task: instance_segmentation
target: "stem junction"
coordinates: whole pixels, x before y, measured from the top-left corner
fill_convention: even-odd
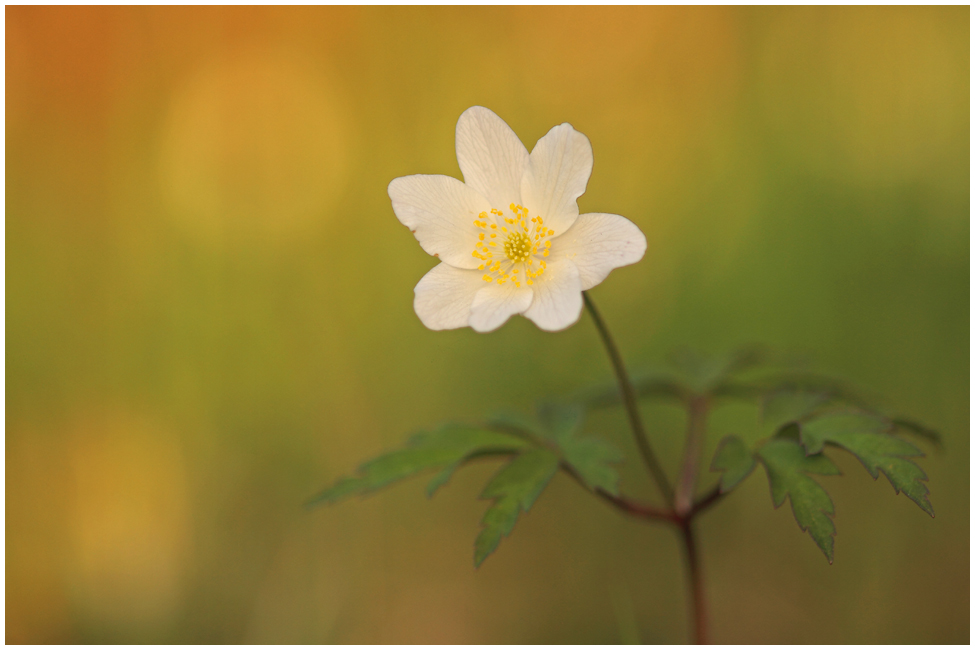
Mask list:
[[[612,337],[588,293],[583,291],[583,299],[603,342],[615,372],[631,429],[645,465],[666,503],[671,505],[660,507],[639,502],[598,489],[594,494],[626,514],[649,521],[673,525],[681,537],[689,589],[693,635],[696,644],[708,644],[708,632],[703,573],[693,527],[693,519],[724,496],[716,486],[702,498],[695,499],[697,477],[704,446],[708,412],[710,407],[708,395],[690,395],[685,399],[688,412],[688,427],[683,458],[675,490],[670,484],[650,444],[638,409],[637,396],[618,350]],[[568,466],[564,466],[570,475],[585,486],[580,477]]]

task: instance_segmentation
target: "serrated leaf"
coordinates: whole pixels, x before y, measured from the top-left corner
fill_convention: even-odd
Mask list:
[[[711,464],[711,472],[722,472],[719,484],[719,489],[722,494],[729,492],[751,474],[756,463],[753,453],[741,439],[735,436],[727,436],[719,442]]]
[[[873,478],[877,479],[880,472],[885,475],[897,493],[902,492],[930,515],[934,516],[933,508],[928,499],[927,477],[922,469],[908,458],[925,456],[921,451],[908,442],[887,433],[891,427],[889,422],[871,415],[839,413],[825,415],[801,424],[801,440],[809,453],[818,453],[827,442],[843,448],[857,457]]]
[[[476,540],[474,561],[476,568],[497,548],[502,538],[510,534],[521,512],[527,512],[558,470],[560,458],[554,453],[546,449],[534,448],[521,453],[495,475],[482,493],[481,498],[494,500],[482,519],[483,528]]]
[[[832,519],[834,507],[831,499],[824,489],[807,474],[834,475],[839,473],[839,469],[823,454],[807,456],[800,444],[791,440],[777,438],[769,441],[758,450],[757,455],[767,472],[774,507],[779,508],[788,495],[794,516],[801,530],[807,531],[832,564],[835,530]]]
[[[850,433],[866,433],[875,434],[889,430],[892,426],[884,420],[871,415],[859,413],[836,412],[823,415],[802,423],[800,427],[801,441],[805,447],[807,454],[816,454],[821,452],[825,442],[830,441],[832,436]],[[909,455],[922,455],[913,446],[897,438],[887,436],[886,439],[893,441],[893,446],[907,445],[901,449],[917,452]]]
[[[591,490],[600,489],[617,497],[619,493],[619,475],[617,471],[612,465],[621,462],[623,458],[622,453],[613,445],[597,438],[571,438],[561,441],[560,445],[564,460]]]
[[[555,443],[570,471],[592,491],[602,490],[617,497],[619,486],[619,474],[612,465],[622,461],[622,454],[618,449],[609,443],[597,438],[576,436],[584,419],[585,409],[579,404],[560,402],[547,402],[538,406],[538,416],[543,425],[544,435]]]
[[[461,459],[448,465],[435,475],[428,484],[426,490],[427,497],[432,498],[438,489],[447,483],[455,472],[462,464],[465,459]]]
[[[348,496],[369,492],[426,470],[454,466],[475,455],[494,453],[514,453],[528,446],[528,442],[513,435],[461,425],[446,425],[432,432],[423,432],[412,437],[405,448],[388,452],[361,465],[355,476],[342,478],[333,486],[313,497],[307,504],[331,503]],[[435,485],[427,489],[430,493],[450,477],[450,473],[443,473],[434,479]]]
[[[773,435],[785,426],[799,420],[813,412],[816,408],[828,400],[828,396],[821,393],[815,393],[787,391],[782,391],[769,394],[762,402],[762,430]]]

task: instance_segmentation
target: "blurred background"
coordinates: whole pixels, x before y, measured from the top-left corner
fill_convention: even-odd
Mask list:
[[[462,110],[479,103],[499,113],[530,148],[551,127],[566,120],[592,140],[596,165],[581,209],[625,214],[645,231],[650,246],[642,263],[618,271],[592,292],[631,367],[659,362],[678,345],[719,354],[751,341],[810,354],[816,366],[884,397],[887,406],[942,430],[945,445],[925,459],[937,519],[869,477],[853,457],[832,453],[846,476],[822,479],[836,503],[836,561],[831,567],[785,507],[774,511],[760,470],[699,524],[715,642],[968,643],[969,629],[969,8],[543,8],[296,8],[6,8],[6,638],[6,642],[123,642],[556,643],[684,642],[688,630],[678,542],[671,531],[624,519],[560,475],[482,569],[474,571],[471,550],[486,503],[475,500],[496,466],[488,461],[463,471],[430,502],[416,479],[366,499],[306,512],[304,499],[410,433],[448,419],[473,421],[499,408],[529,409],[533,399],[611,379],[611,370],[589,318],[553,335],[517,316],[496,333],[426,331],[412,311],[412,288],[434,262],[395,219],[385,189],[392,177],[416,173],[458,174],[453,129]],[[657,499],[638,462],[621,413],[606,412],[586,425],[631,453],[622,488],[636,497]],[[683,415],[671,406],[645,407],[654,440],[672,475],[682,446]],[[728,432],[757,440],[756,410],[734,406],[714,415],[708,451]],[[483,384],[469,368],[502,354],[520,380]]]

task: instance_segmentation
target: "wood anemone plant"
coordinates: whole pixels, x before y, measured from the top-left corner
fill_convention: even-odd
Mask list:
[[[811,475],[832,475],[840,473],[825,451],[838,449],[854,454],[875,480],[882,472],[898,494],[902,492],[932,517],[925,472],[912,460],[925,454],[900,436],[906,433],[938,446],[938,434],[917,422],[884,412],[840,382],[771,362],[768,353],[748,348],[724,358],[709,358],[688,352],[674,356],[672,369],[629,376],[615,343],[590,296],[583,293],[585,305],[604,344],[616,376],[616,385],[589,388],[564,399],[539,403],[535,418],[509,414],[495,416],[478,425],[448,424],[412,436],[405,446],[364,463],[353,476],[343,478],[309,501],[309,505],[331,503],[348,496],[367,493],[422,472],[436,471],[426,490],[430,497],[464,464],[486,456],[504,457],[506,462],[486,485],[481,497],[491,501],[474,544],[474,565],[478,566],[497,549],[502,538],[510,534],[521,513],[529,510],[555,475],[562,470],[590,493],[628,516],[672,527],[683,541],[683,559],[689,586],[693,641],[709,642],[705,585],[694,528],[695,519],[717,503],[761,465],[767,475],[774,507],[781,506],[787,497],[796,520],[832,563],[835,531],[833,500]],[[617,467],[624,455],[605,440],[579,434],[588,411],[620,405],[624,407],[640,456],[665,505],[648,504],[620,494]],[[687,430],[682,461],[672,484],[656,456],[638,408],[639,399],[676,400],[687,409]],[[710,412],[725,402],[745,400],[759,407],[758,442],[750,445],[735,435],[722,438],[711,461],[710,470],[721,475],[714,486],[700,493],[697,489]]]

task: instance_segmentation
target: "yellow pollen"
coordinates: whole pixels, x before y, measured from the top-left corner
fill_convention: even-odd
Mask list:
[[[506,255],[512,262],[517,263],[525,262],[530,257],[532,248],[531,241],[525,234],[515,232],[509,234],[504,244],[504,251]]]
[[[485,272],[482,278],[485,282],[497,282],[500,286],[509,281],[520,287],[523,283],[529,285],[545,271],[545,261],[533,259],[541,253],[540,257],[549,257],[551,244],[546,238],[554,235],[554,231],[543,226],[543,216],[531,216],[528,209],[512,202],[509,206],[511,217],[501,210],[493,208],[489,211],[492,217],[485,212],[480,213],[473,223],[477,228],[491,233],[488,239],[483,231],[479,233],[472,254],[482,262],[477,268]],[[493,259],[492,249],[497,246],[496,239],[501,243],[505,257]],[[502,234],[502,238],[498,239],[498,231]],[[491,223],[496,216],[499,221]],[[502,264],[508,268],[502,270]],[[533,266],[536,261],[540,263]]]

